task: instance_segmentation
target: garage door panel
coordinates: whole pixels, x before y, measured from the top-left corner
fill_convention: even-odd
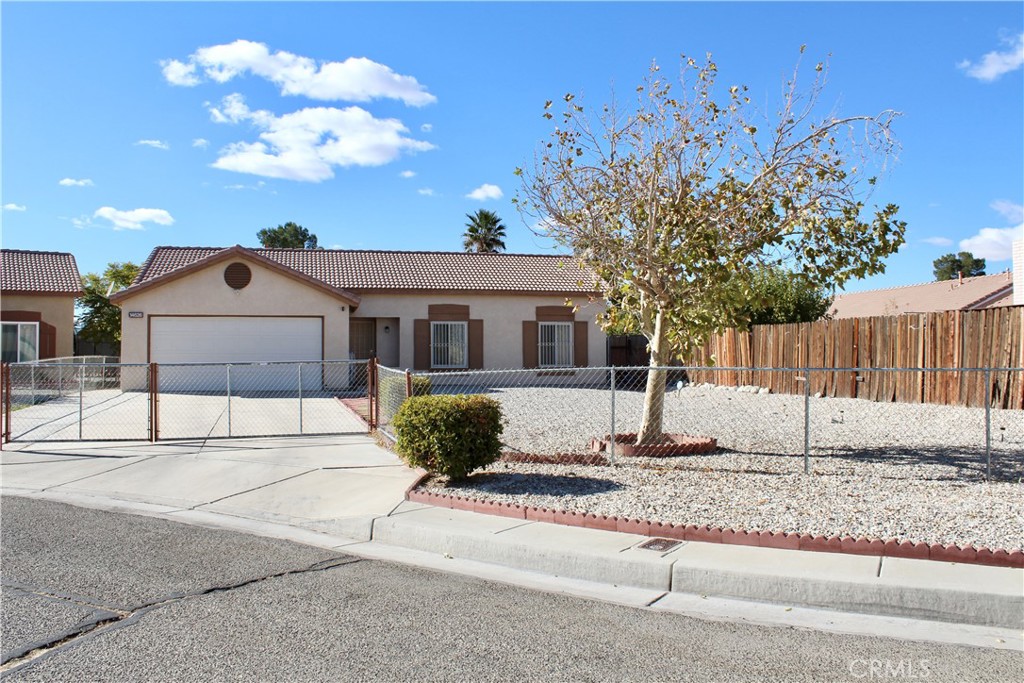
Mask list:
[[[190,317],[154,316],[150,323],[150,359],[159,364],[204,363],[225,364],[266,363],[276,361],[319,361],[322,357],[322,319],[317,317]],[[297,391],[299,382],[297,366],[278,366],[266,365],[232,367],[230,380],[224,366],[165,367],[161,370],[160,387],[163,391],[225,392],[230,381],[232,392]],[[322,385],[318,366],[303,367],[302,390],[317,390]]]

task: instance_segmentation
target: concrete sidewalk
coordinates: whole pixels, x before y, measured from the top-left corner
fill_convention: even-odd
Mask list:
[[[324,437],[241,439],[146,443],[62,443],[8,444],[0,460],[0,481],[4,493],[83,501],[94,499],[156,505],[177,512],[200,511],[284,524],[331,533],[357,540],[370,540],[373,520],[391,513],[404,499],[405,491],[418,477],[393,454],[379,447],[366,435]]]
[[[419,475],[365,436],[114,444],[30,444],[0,455],[0,490],[3,494],[36,497],[272,536],[372,557],[421,565],[544,589],[715,618],[729,618],[997,647],[1024,648],[1024,570],[926,561],[687,542],[660,551],[641,548],[650,537],[478,514],[406,502],[403,494]]]

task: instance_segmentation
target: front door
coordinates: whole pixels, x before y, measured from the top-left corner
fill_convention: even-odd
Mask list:
[[[376,320],[371,318],[350,318],[350,337],[349,346],[351,359],[365,360],[377,356],[376,341]]]

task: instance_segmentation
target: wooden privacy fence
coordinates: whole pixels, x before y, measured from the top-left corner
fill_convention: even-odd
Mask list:
[[[806,323],[753,326],[749,332],[729,330],[711,339],[687,361],[687,365],[713,365],[739,369],[690,371],[692,381],[736,386],[757,385],[778,393],[804,393],[804,386],[797,373],[780,371],[773,368],[857,368],[865,371],[826,371],[810,373],[811,393],[834,397],[862,398],[876,401],[922,403],[983,407],[990,390],[993,408],[1024,409],[1024,372],[1004,369],[1024,367],[1024,306],[965,311],[954,311],[881,317],[829,320]],[[883,368],[924,369],[918,372],[884,372]],[[990,368],[989,372],[970,370]]]

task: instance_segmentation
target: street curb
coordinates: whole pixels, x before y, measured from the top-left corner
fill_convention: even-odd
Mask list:
[[[537,589],[641,607],[647,607],[702,617],[711,604],[725,610],[709,618],[751,620],[757,623],[829,630],[866,635],[880,635],[875,629],[881,624],[889,637],[1020,650],[1019,626],[982,625],[976,620],[938,613],[929,600],[925,606],[915,599],[915,609],[905,611],[893,603],[882,613],[864,610],[865,602],[858,600],[844,606],[854,611],[840,612],[827,606],[801,606],[799,601],[774,604],[760,596],[765,584],[759,583],[757,597],[717,596],[693,590],[696,586],[681,585],[703,573],[700,565],[663,555],[639,562],[658,566],[669,574],[646,589],[632,585],[635,575],[630,571],[621,584],[608,581],[607,570],[636,569],[638,563],[621,556],[592,564],[599,555],[588,555],[574,566],[557,566],[566,549],[549,546],[538,555],[550,567],[526,569],[523,556],[513,553],[531,551],[520,543],[499,543],[514,554],[483,559],[479,555],[494,555],[497,547],[484,539],[498,540],[488,533],[460,533],[448,527],[431,534],[431,525],[406,519],[406,513],[377,517],[372,540],[368,542],[283,523],[208,512],[181,509],[96,496],[0,488],[1,494],[36,499],[125,514],[133,514],[179,523],[279,539],[369,557],[459,573]],[[724,578],[722,571],[711,572],[709,580],[720,583]],[[829,582],[838,587],[857,586],[856,581]],[[916,591],[918,598],[928,598],[935,590]],[[807,617],[798,624],[788,623],[795,614]],[[978,603],[970,599],[971,610],[977,612]],[[456,553],[444,552],[447,545]]]
[[[758,531],[657,522],[527,506],[422,490],[417,482],[406,492],[406,500],[439,507],[562,525],[628,533],[686,541],[753,546],[779,549],[926,560],[1024,569],[1024,550],[991,549],[984,547],[932,544],[918,542],[831,536],[827,537],[800,533]]]

